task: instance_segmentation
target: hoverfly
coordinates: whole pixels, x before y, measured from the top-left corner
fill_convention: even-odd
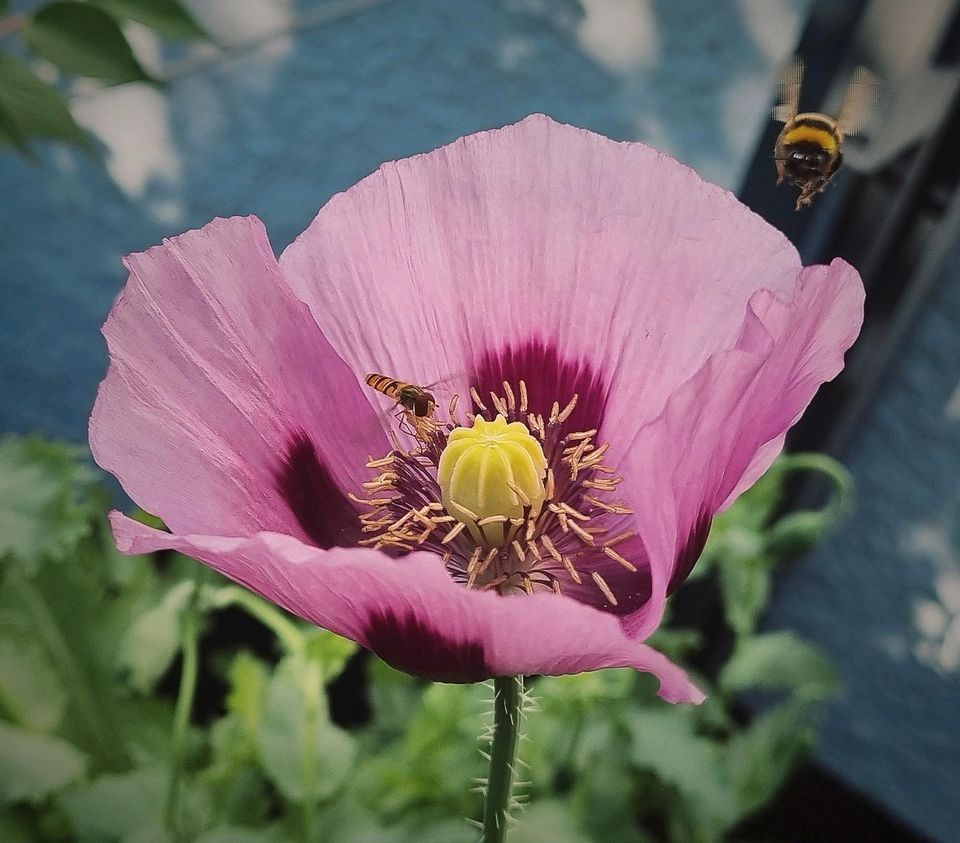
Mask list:
[[[426,418],[432,416],[436,406],[436,401],[433,395],[424,387],[400,381],[378,373],[371,373],[366,376],[365,383],[372,388],[394,400],[396,405],[409,412],[418,418]]]
[[[798,113],[801,86],[804,69],[803,61],[796,56],[781,76],[779,104],[773,110],[773,119],[785,124],[776,141],[774,155],[778,175],[777,184],[786,181],[800,188],[795,210],[811,205],[815,198],[825,190],[840,167],[843,159],[842,148],[845,137],[860,133],[871,115],[876,99],[877,79],[866,67],[858,67],[845,93],[836,119],[818,112]]]

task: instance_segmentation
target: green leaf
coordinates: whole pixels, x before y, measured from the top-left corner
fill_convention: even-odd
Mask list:
[[[195,843],[289,843],[290,838],[287,833],[278,828],[265,828],[261,829],[239,826],[230,826],[224,825],[211,830],[196,838]]]
[[[731,739],[726,747],[726,760],[739,817],[744,817],[762,807],[780,791],[790,774],[804,758],[814,744],[815,734],[813,716],[814,708],[808,701],[792,700],[770,709],[755,719],[749,726]]]
[[[78,462],[79,449],[47,442],[38,439],[8,436],[0,441],[0,562],[15,556],[28,574],[36,573],[44,557],[59,557],[75,547],[82,537],[90,533],[89,513],[79,500],[77,487],[80,481],[90,479],[89,471]],[[0,100],[3,96],[3,69],[7,58],[0,53]]]
[[[30,637],[9,627],[0,627],[0,708],[13,721],[33,731],[48,732],[56,728],[61,721],[67,702],[66,693],[59,677],[52,667],[45,651]]]
[[[836,694],[840,689],[840,677],[832,662],[817,648],[792,632],[780,631],[760,635],[740,641],[732,657],[723,668],[719,680],[720,686],[729,693],[752,689],[776,689],[792,691],[809,699],[822,699]]]
[[[301,803],[306,799],[327,800],[341,787],[354,764],[356,749],[353,737],[330,722],[319,663],[296,655],[282,660],[268,686],[266,702],[260,736],[260,752],[264,768],[270,778],[287,799]]]
[[[112,774],[102,775],[91,783],[75,789],[61,797],[61,804],[79,840],[112,840],[153,827],[164,827],[163,816],[167,777],[165,768],[151,767],[116,775]]]
[[[15,148],[23,155],[30,157],[32,154],[25,135],[8,109],[0,101],[0,146],[11,146]]]
[[[24,38],[35,52],[67,72],[117,83],[149,80],[149,76],[136,59],[126,39],[114,18],[103,11],[85,3],[63,0],[45,7],[32,17],[23,31]]]
[[[557,799],[548,799],[533,802],[520,816],[517,823],[511,830],[509,837],[510,843],[592,843],[592,839],[578,830],[576,821],[564,803]]]
[[[158,605],[139,615],[126,633],[120,647],[119,666],[124,671],[133,687],[142,693],[147,693],[168,668],[181,647],[180,628],[181,617],[195,586],[189,582],[179,582],[168,591]]]
[[[146,766],[121,774],[106,774],[87,784],[72,789],[61,796],[60,803],[78,839],[81,843],[120,839],[126,843],[138,843],[142,841],[165,841],[169,838],[156,836],[165,828],[164,812],[169,772],[165,766]],[[210,824],[211,808],[206,791],[194,781],[184,788],[180,807],[178,824],[187,839],[193,840],[199,830]]]
[[[633,739],[630,758],[638,769],[652,771],[662,781],[678,790],[697,825],[718,828],[728,827],[732,820],[730,790],[720,745],[696,732],[696,711],[688,707],[664,707],[645,709],[631,724]]]
[[[83,776],[87,767],[87,758],[71,744],[61,739],[35,733],[0,721],[0,806],[24,801],[38,802]]]
[[[188,40],[209,38],[208,34],[202,29],[181,3],[176,0],[91,0],[92,3],[118,19],[128,19],[141,23],[162,35],[170,38]]]
[[[229,671],[230,691],[227,697],[227,709],[236,717],[250,736],[255,736],[262,720],[268,677],[266,666],[249,653],[241,652],[234,658]]]

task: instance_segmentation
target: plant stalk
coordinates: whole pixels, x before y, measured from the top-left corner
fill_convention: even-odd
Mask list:
[[[523,676],[495,678],[494,683],[494,714],[493,735],[490,750],[489,770],[482,823],[481,843],[502,843],[506,838],[507,820],[511,803],[517,751],[520,736],[523,690]]]

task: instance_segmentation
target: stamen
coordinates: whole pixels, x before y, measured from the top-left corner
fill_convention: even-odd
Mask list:
[[[479,516],[468,508],[455,501],[451,500],[450,504],[469,518],[475,522],[479,520]]]
[[[554,578],[551,583],[554,593],[559,596],[562,595],[561,585],[558,579]]]
[[[555,492],[555,478],[553,468],[548,468],[547,477],[545,488],[545,498],[550,501],[553,497]]]
[[[482,561],[475,569],[473,573],[468,580],[468,587],[472,587],[478,578],[484,574],[498,554],[498,548],[491,548]]]
[[[523,575],[522,574],[521,579],[524,589],[528,595],[533,595],[534,591],[533,583],[529,576]]]
[[[608,479],[584,479],[581,483],[582,487],[595,489],[601,491],[615,491],[618,485],[623,481],[623,477]]]
[[[368,460],[366,464],[368,468],[374,469],[389,466],[394,460],[394,453],[392,452],[384,457],[376,460],[368,456]]]
[[[618,606],[618,601],[602,576],[597,572],[592,572],[591,577],[597,586],[610,603],[614,606]]]
[[[603,549],[604,554],[618,563],[629,571],[634,573],[637,571],[637,567],[627,559],[607,545]]]
[[[388,531],[392,532],[398,529],[413,517],[414,513],[414,509],[410,509],[405,514],[395,521],[389,526]]]
[[[472,399],[474,403],[481,411],[486,412],[488,408],[486,406],[481,400],[478,392],[475,387],[471,386],[470,389],[470,394]]]
[[[454,540],[466,527],[466,522],[460,522],[458,521],[441,540],[441,544],[446,544]]]
[[[564,566],[572,580],[578,585],[582,584],[582,579],[580,574],[575,567],[570,557],[564,555],[560,560]]]
[[[572,433],[566,435],[565,438],[570,441],[575,441],[583,439],[590,439],[598,433],[597,429],[591,429],[591,430]]]
[[[509,580],[509,575],[504,574],[499,576],[482,587],[481,590],[485,591],[497,588]]]
[[[502,398],[491,391],[490,396],[493,404],[497,412],[498,413],[506,418],[509,415],[507,407]]]
[[[354,502],[356,503],[373,507],[379,507],[393,502],[397,499],[393,497],[385,498],[376,498],[370,499],[360,498],[348,492],[348,497]]]
[[[635,530],[625,530],[621,533],[617,533],[613,538],[608,539],[603,543],[605,547],[612,547],[616,544],[620,544],[620,542],[624,542],[628,539],[632,539],[638,532]]]
[[[448,415],[453,416],[456,412],[460,397],[459,393],[454,393],[449,402],[448,407]]]
[[[541,536],[541,541],[548,552],[557,561],[562,561],[560,553],[548,535]]]
[[[528,396],[526,382],[520,378],[519,383],[520,396],[519,413],[526,413],[528,408]]]
[[[515,396],[511,386],[507,380],[503,382],[504,393],[506,397],[507,407],[511,414],[516,410],[516,405]]]
[[[492,515],[476,521],[476,526],[481,527],[489,524],[498,523],[505,523],[510,520],[507,516],[501,515]]]
[[[554,401],[549,418],[549,424],[552,425],[556,424],[559,416],[560,408],[558,401]]]
[[[507,485],[515,494],[524,506],[531,506],[531,500],[524,490],[511,481],[507,480]],[[546,497],[549,498],[548,494]]]
[[[514,539],[510,544],[519,560],[522,563],[526,561],[526,555],[524,551],[522,546],[518,540]]]
[[[574,392],[574,394],[568,403],[564,408],[557,416],[557,422],[561,424],[567,420],[572,413],[578,402],[578,394]]]
[[[569,515],[574,518],[581,521],[590,521],[591,517],[580,512],[565,502],[560,502],[559,507]]]
[[[613,514],[624,515],[633,514],[633,510],[620,503],[615,502],[611,503],[606,502],[592,496],[584,495],[584,499],[600,509]]]
[[[528,540],[527,547],[530,552],[531,552],[538,562],[543,560],[542,554],[539,548],[535,542],[529,542]]]
[[[594,545],[595,543],[593,536],[585,530],[578,524],[574,521],[569,521],[568,524],[569,528],[585,542],[590,545]]]

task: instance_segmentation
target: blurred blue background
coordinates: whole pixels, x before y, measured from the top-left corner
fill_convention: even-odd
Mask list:
[[[80,442],[107,356],[98,330],[125,279],[119,257],[218,216],[253,213],[265,220],[277,253],[301,231],[324,202],[386,161],[433,148],[466,133],[507,124],[535,111],[621,139],[638,139],[660,147],[727,188],[740,188],[765,128],[777,68],[794,50],[811,3],[805,0],[499,0],[195,0],[190,7],[223,48],[163,46],[145,28],[129,30],[144,64],[171,82],[164,91],[145,84],[74,91],[73,114],[104,144],[103,164],[75,150],[49,146],[35,165],[6,153],[0,159],[0,431],[32,431]],[[831,542],[781,580],[771,625],[795,627],[817,639],[842,666],[849,693],[829,710],[819,760],[845,780],[937,840],[958,840],[955,794],[960,790],[956,714],[960,709],[960,556],[957,531],[960,465],[960,255],[955,254],[847,452],[860,489],[860,510]]]

